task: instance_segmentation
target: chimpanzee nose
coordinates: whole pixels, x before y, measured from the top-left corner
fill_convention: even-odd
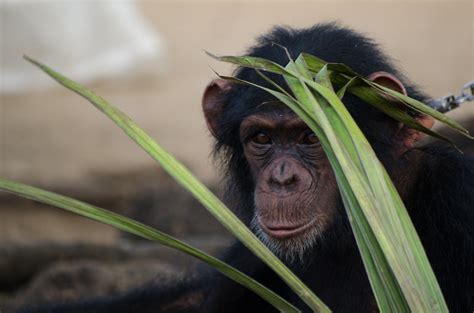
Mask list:
[[[277,187],[289,187],[297,182],[297,177],[296,172],[293,165],[289,162],[283,161],[274,167],[271,173],[270,180],[270,184],[271,184]]]

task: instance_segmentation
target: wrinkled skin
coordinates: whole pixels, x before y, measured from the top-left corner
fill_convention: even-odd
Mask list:
[[[261,239],[278,254],[286,259],[291,259],[302,254],[311,247],[315,239],[331,224],[336,212],[326,209],[330,207],[334,207],[338,192],[335,178],[325,154],[319,141],[312,131],[293,113],[280,104],[271,106],[266,113],[262,107],[262,112],[244,119],[240,127],[240,137],[244,150],[244,154],[255,182],[255,215],[252,222],[252,226]]]

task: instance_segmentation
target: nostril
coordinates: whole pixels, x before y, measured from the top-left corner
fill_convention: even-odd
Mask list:
[[[293,174],[282,182],[284,183],[282,184],[286,185],[290,185],[296,182],[296,177],[297,179],[296,175]]]

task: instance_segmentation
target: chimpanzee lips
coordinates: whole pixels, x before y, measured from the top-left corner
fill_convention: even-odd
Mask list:
[[[270,225],[266,225],[264,222],[260,221],[261,229],[270,236],[277,239],[286,239],[298,236],[304,233],[313,226],[315,220],[310,220],[309,222],[298,224],[288,224]]]

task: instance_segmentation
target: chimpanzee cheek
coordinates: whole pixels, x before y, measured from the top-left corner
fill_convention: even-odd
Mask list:
[[[252,175],[252,178],[255,183],[258,183],[259,177],[263,176],[262,175],[262,172],[265,170],[267,162],[263,159],[260,160],[255,158],[250,155],[246,154],[245,156],[250,170],[250,174]]]

